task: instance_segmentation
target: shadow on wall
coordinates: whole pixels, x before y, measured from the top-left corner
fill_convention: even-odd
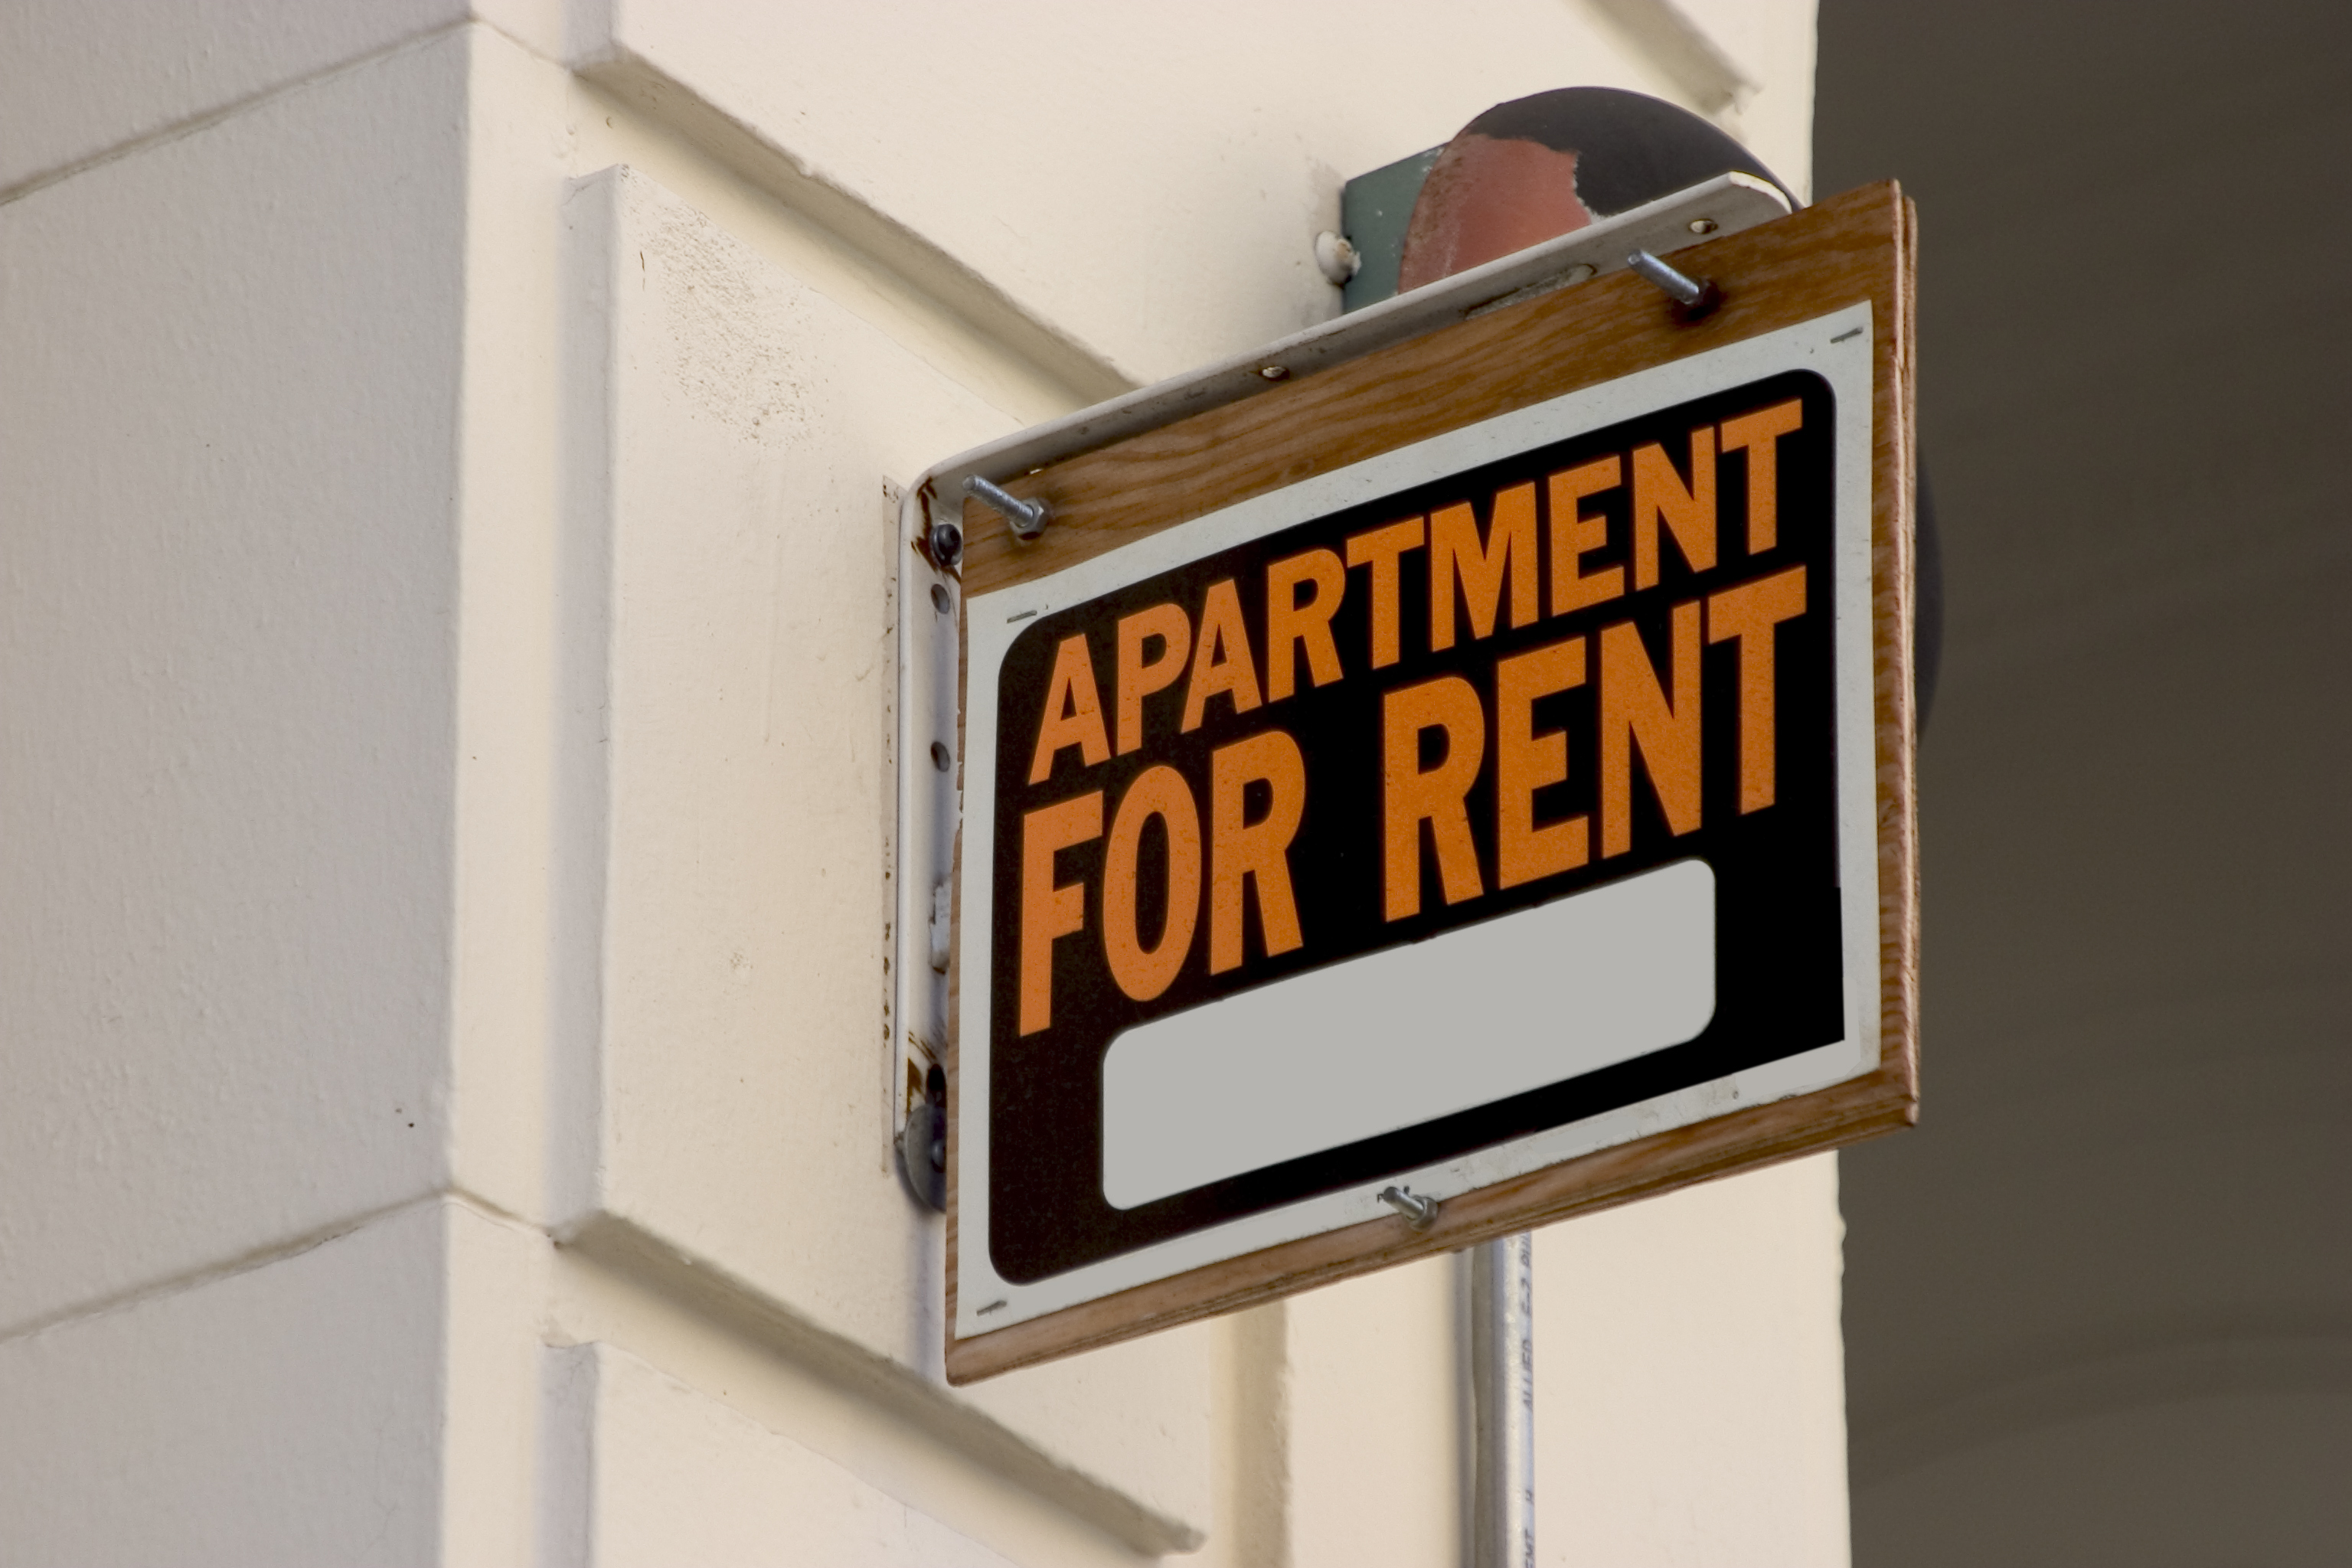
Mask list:
[[[1848,1394],[1858,1564],[2338,1563],[2352,1522],[2352,1147],[2341,1108],[2352,1101],[2352,836],[2339,801],[2352,762],[2340,630],[2352,582],[2352,531],[2336,468],[2352,405],[2352,299],[2325,286],[2352,250],[2352,8],[2335,4],[1985,0],[1967,6],[1823,0],[1816,134],[1821,191],[1899,175],[1922,213],[1922,439],[1935,451],[1949,607],[1937,724],[1923,751],[1926,1082],[1919,1131],[1846,1154]]]

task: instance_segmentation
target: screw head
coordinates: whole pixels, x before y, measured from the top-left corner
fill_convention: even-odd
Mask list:
[[[928,537],[932,557],[942,568],[952,568],[960,562],[963,546],[963,538],[961,529],[954,522],[942,521],[934,523]]]
[[[1261,367],[1257,374],[1264,379],[1269,382],[1279,382],[1288,378],[1290,373],[1287,367],[1277,364],[1269,364]]]
[[[943,1089],[934,1089],[926,1100],[911,1108],[907,1123],[894,1141],[899,1173],[910,1195],[932,1210],[945,1212],[946,1135],[946,1107]]]
[[[1696,235],[1706,235],[1716,232],[1719,226],[1714,219],[1701,217],[1691,221],[1687,226],[1690,232]]]

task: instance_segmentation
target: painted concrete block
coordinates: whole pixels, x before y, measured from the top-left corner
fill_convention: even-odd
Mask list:
[[[558,739],[567,712],[560,682],[564,655],[562,512],[560,325],[565,291],[559,213],[571,176],[553,127],[562,123],[562,73],[492,27],[473,26],[459,34],[467,58],[464,332],[454,485],[457,596],[451,631],[455,647],[449,1177],[454,1187],[518,1216],[545,1217],[551,1042],[558,997],[595,992],[592,952],[567,954],[581,969],[567,988],[554,976],[556,890],[566,876],[594,863],[595,846],[559,858]]]
[[[136,1568],[161,1563],[410,1568],[440,1561],[444,1212],[425,1202],[305,1250],[0,1343],[0,1554],[12,1563]]]
[[[1196,1547],[1210,1528],[1213,1506],[1213,1415],[1215,1369],[1214,1325],[1192,1325],[1001,1377],[954,1393],[951,1396],[994,1419],[1085,1488],[1048,1485],[1039,1489],[1138,1548],[1160,1552]]]
[[[597,1568],[666,1568],[681,1563],[770,1564],[855,1563],[872,1568],[1010,1568],[1010,1562],[786,1437],[772,1432],[620,1350],[592,1345],[548,1352],[548,1531],[544,1561]]]
[[[1839,1270],[1842,1244],[1834,1155],[1820,1155],[1561,1224],[1536,1234],[1537,1518],[1540,1559],[1547,1563],[1835,1565],[1849,1557]]]
[[[455,39],[359,68],[0,205],[0,468],[9,490],[0,585],[0,1037],[7,1040],[9,1088],[0,1108],[0,1331],[289,1240],[435,1188],[445,1167],[455,540],[452,519],[462,297],[464,55]]]
[[[985,1415],[1047,1462],[1118,1490],[1181,1539],[1207,1510],[1208,1346],[1200,1335],[1176,1334],[958,1395],[941,1387],[940,1224],[909,1203],[891,1165],[885,973],[890,791],[883,750],[893,689],[887,589],[898,544],[883,483],[1003,430],[1005,417],[903,346],[809,288],[642,176],[616,170],[584,182],[565,209],[584,277],[572,352],[597,391],[579,395],[587,425],[568,436],[581,534],[607,542],[606,619],[592,665],[610,680],[580,756],[606,834],[598,931],[601,1023],[594,1038],[564,1042],[571,1121],[559,1133],[559,1221],[581,1244],[688,1292],[712,1289],[771,1312],[777,1329],[846,1376],[883,1375]]]
[[[1301,1568],[1346,1568],[1371,1563],[1445,1563],[1464,1560],[1467,1413],[1463,1379],[1466,1362],[1465,1278],[1459,1257],[1447,1255],[1303,1295],[1286,1303],[1287,1499],[1285,1560]]]
[[[1138,384],[1270,340],[1336,314],[1339,297],[1312,260],[1316,232],[1336,226],[1341,181],[1444,141],[1492,103],[1553,87],[1603,83],[1691,101],[1692,85],[1627,13],[1683,12],[1666,5],[1517,0],[1464,15],[1434,15],[1404,0],[1269,7],[1237,1],[1112,14],[1068,0],[948,8],[906,0],[824,13],[677,0],[587,12],[573,23],[572,58],[599,79],[899,259],[949,287],[963,273]],[[1774,100],[1810,110],[1811,0],[1773,0],[1770,22],[1746,28],[1785,47],[1754,61],[1759,77],[1803,76]],[[1809,173],[1810,113],[1791,111],[1759,122],[1758,152],[1801,188]]]
[[[542,1395],[540,1363],[551,1323],[551,1243],[539,1228],[456,1198],[439,1203],[444,1244],[443,1342],[439,1373],[445,1409],[437,1457],[441,1484],[441,1562],[454,1568],[539,1563]]]
[[[299,4],[257,5],[248,0],[184,0],[161,7],[133,0],[17,0],[0,12],[0,194],[32,181],[53,176],[131,144],[200,122],[247,102],[408,44],[477,15],[550,52],[559,46],[555,0],[303,0]]]
[[[596,1143],[578,1151],[568,1213],[601,1212],[665,1236],[887,1356],[918,1364],[923,1352],[908,1305],[924,1283],[926,1235],[890,1169],[883,1024],[889,797],[883,751],[891,684],[887,576],[896,532],[883,483],[999,427],[990,411],[643,179],[622,170],[590,182],[565,208],[576,237],[610,274],[581,331],[610,334],[602,354],[604,428],[575,433],[581,493],[595,509],[577,520],[607,543],[600,743],[586,762],[601,770],[604,814],[602,960],[602,1056],[593,1066]]]

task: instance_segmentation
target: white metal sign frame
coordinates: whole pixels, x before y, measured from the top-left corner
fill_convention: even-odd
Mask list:
[[[1454,430],[1213,512],[1052,575],[973,598],[968,605],[967,712],[993,715],[998,666],[1031,618],[1346,506],[1789,371],[1811,371],[1828,381],[1836,400],[1834,637],[1836,656],[1839,825],[1845,984],[1844,1037],[1803,1054],[1499,1144],[1433,1166],[1388,1175],[1130,1251],[1024,1286],[1001,1278],[989,1258],[989,977],[994,959],[991,779],[995,775],[994,725],[974,721],[965,730],[958,1129],[961,1226],[957,1336],[971,1337],[1272,1246],[1387,1215],[1379,1190],[1395,1182],[1439,1201],[1595,1151],[1746,1107],[1811,1092],[1867,1073],[1878,1064],[1879,1000],[1871,580],[1872,322],[1866,303]],[[1365,1062],[1346,1079],[1369,1093],[1399,1083],[1433,1115],[1450,1109],[1448,1066],[1475,1074],[1486,1058],[1470,1051],[1413,1062]],[[1455,934],[1486,943],[1532,917],[1557,918],[1702,863],[1686,861]],[[1448,937],[1353,961],[1365,965],[1413,963]],[[1524,996],[1532,1029],[1556,975],[1537,970]],[[1279,992],[1276,987],[1218,1004],[1215,1011]],[[1554,1064],[1548,1075],[1496,1095],[1565,1077]],[[1516,998],[1488,994],[1486,1005],[1508,1010]],[[1318,1152],[1312,1142],[1280,1157]],[[1312,1107],[1290,1105],[1293,1121]],[[1349,1141],[1332,1132],[1321,1147]]]

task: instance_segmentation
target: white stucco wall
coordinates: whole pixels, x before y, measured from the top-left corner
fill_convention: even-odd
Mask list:
[[[1400,5],[1119,13],[1065,5],[789,13],[693,1],[285,7],[27,5],[0,23],[0,1557],[34,1562],[1122,1563],[1184,1551],[1204,1565],[1452,1561],[1463,1544],[1459,1270],[1444,1259],[957,1392],[940,1376],[939,1225],[907,1203],[889,1167],[881,1033],[891,790],[884,754],[897,549],[885,489],[947,453],[1335,312],[1309,248],[1347,176],[1438,142],[1491,101],[1570,82],[1691,92],[1657,38],[1701,26],[1753,81],[1730,114],[1784,175],[1806,177],[1811,6],[1675,9],[1500,0],[1445,18]],[[1557,1229],[1539,1245],[1545,1562],[1839,1562],[1845,1540],[1834,1165],[1822,1160]]]

